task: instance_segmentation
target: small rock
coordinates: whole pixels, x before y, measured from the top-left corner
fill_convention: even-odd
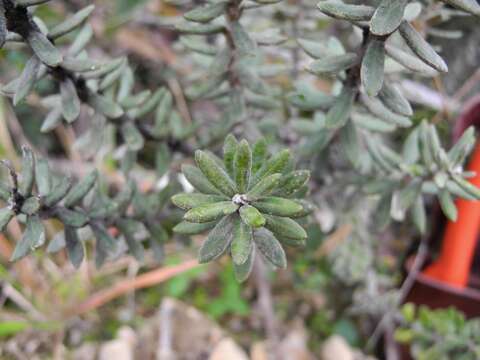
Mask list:
[[[224,338],[217,344],[210,355],[209,360],[226,360],[224,359],[233,360],[249,360],[244,350],[239,346],[230,338]]]
[[[350,347],[343,337],[337,335],[333,335],[326,340],[322,346],[320,360],[355,360],[355,355]]]

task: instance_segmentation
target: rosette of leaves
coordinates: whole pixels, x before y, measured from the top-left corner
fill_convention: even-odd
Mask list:
[[[376,215],[378,224],[382,227],[386,226],[392,218],[398,221],[403,221],[408,213],[420,232],[426,233],[427,219],[423,195],[436,195],[446,217],[455,222],[457,218],[457,210],[453,198],[458,197],[470,200],[480,200],[480,190],[467,180],[474,174],[463,169],[464,162],[475,144],[475,132],[473,127],[469,128],[448,152],[442,147],[435,127],[424,121],[411,132],[404,142],[402,153],[398,153],[387,146],[374,136],[366,137],[367,141],[366,146],[375,166],[376,171],[380,172],[383,178],[367,182],[362,189],[368,193],[381,195]]]
[[[251,270],[256,249],[274,266],[282,268],[286,267],[286,257],[282,244],[301,245],[305,242],[307,234],[295,219],[304,217],[312,211],[312,205],[297,198],[304,194],[310,172],[302,170],[293,170],[290,150],[283,150],[268,158],[265,141],[261,140],[254,145],[253,150],[245,139],[239,142],[230,134],[225,140],[223,160],[208,152],[198,150],[195,154],[196,167],[191,165],[184,165],[182,169],[184,175],[197,192],[178,194],[172,197],[172,202],[177,206],[187,211],[182,222],[175,226],[174,231],[178,233],[192,235],[208,231],[208,235],[199,251],[199,261],[205,263],[213,260],[228,252],[232,257],[237,279],[244,282]]]
[[[9,164],[4,162],[10,171],[11,184],[0,184],[0,198],[8,204],[0,211],[0,231],[4,231],[9,222],[15,217],[22,223],[26,223],[22,238],[16,245],[10,261],[19,260],[47,242],[43,220],[56,219],[64,225],[64,230],[51,239],[46,252],[55,252],[65,248],[72,264],[77,268],[83,260],[85,252],[80,229],[88,227],[95,238],[95,264],[100,267],[107,258],[126,249],[139,260],[143,260],[143,246],[141,242],[148,237],[152,228],[151,247],[158,245],[152,242],[160,239],[162,243],[165,239],[165,230],[149,221],[150,226],[148,230],[140,219],[144,214],[137,210],[133,213],[128,210],[134,199],[137,191],[134,183],[130,182],[111,199],[96,186],[98,179],[98,172],[93,170],[75,184],[71,178],[59,175],[51,170],[46,160],[35,156],[30,149],[23,147],[22,172],[18,175]],[[118,233],[118,238],[113,237],[113,233]],[[125,245],[122,250],[121,243]]]

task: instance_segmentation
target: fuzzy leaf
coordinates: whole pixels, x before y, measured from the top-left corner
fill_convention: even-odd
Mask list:
[[[382,36],[390,34],[396,30],[400,25],[403,19],[404,15],[405,8],[409,0],[382,0],[375,11],[370,23],[370,29],[373,34],[377,35]]]
[[[302,211],[303,207],[294,201],[286,199],[279,197],[265,197],[261,199],[252,203],[252,207],[253,206],[263,213],[273,215],[286,217],[294,215]]]
[[[199,263],[206,263],[211,261],[219,257],[224,254],[230,244],[232,240],[233,234],[233,224],[234,216],[224,216],[217,224],[209,234],[207,238],[200,248],[199,253]]]
[[[252,228],[243,222],[240,218],[236,217],[233,230],[233,239],[231,245],[231,253],[234,264],[241,265],[245,263],[248,259],[252,251],[253,245],[252,234],[253,236]]]
[[[325,122],[326,128],[339,128],[345,125],[349,119],[353,104],[356,92],[352,87],[345,86],[340,95],[336,99],[333,105],[328,112],[326,116]]]
[[[255,207],[248,205],[243,205],[240,209],[239,213],[243,221],[249,226],[253,228],[257,228],[261,227],[266,224],[265,223],[266,221],[264,217]]]
[[[223,159],[225,168],[226,168],[228,174],[233,178],[234,176],[234,162],[236,151],[237,151],[238,143],[234,136],[230,134],[226,137],[224,144],[223,149],[224,158]]]
[[[172,202],[177,206],[185,210],[189,210],[198,206],[219,202],[229,200],[226,197],[218,195],[211,195],[195,193],[180,193],[182,194],[177,194],[172,197]]]
[[[450,193],[447,189],[443,189],[438,196],[443,213],[447,216],[448,219],[454,222],[457,220],[457,216],[458,214],[457,209]]]
[[[127,146],[130,151],[138,151],[142,149],[144,145],[144,139],[142,135],[135,125],[132,121],[128,121],[123,124],[121,128],[122,134]]]
[[[49,66],[54,67],[60,64],[64,60],[60,52],[50,41],[46,36],[39,31],[30,31],[28,36],[26,40],[29,45],[32,49],[36,55],[45,65]]]
[[[46,206],[50,207],[55,205],[59,202],[66,196],[70,189],[72,184],[70,178],[66,177],[62,177],[55,183],[52,190],[45,198],[43,202]]]
[[[216,18],[222,15],[226,9],[227,3],[222,1],[223,2],[211,3],[204,6],[198,7],[184,14],[184,18],[190,21],[202,23],[207,23]]]
[[[124,113],[123,109],[119,105],[113,101],[104,96],[96,94],[92,94],[88,99],[89,104],[98,112],[104,115],[108,118],[115,119],[121,117]]]
[[[64,205],[67,207],[72,207],[78,204],[88,193],[92,189],[96,182],[98,175],[97,170],[93,170],[87,175],[78,183],[72,187],[68,193],[65,198]]]
[[[238,205],[237,205],[230,201],[223,201],[215,203],[202,205],[194,208],[185,213],[184,218],[186,221],[198,223],[203,223],[213,221],[230,214],[234,212],[238,209]]]
[[[68,78],[67,78],[60,82],[60,89],[62,105],[62,112],[63,116],[67,122],[71,123],[77,119],[80,114],[80,110],[81,105],[80,100],[77,94],[74,83]]]
[[[271,232],[266,229],[259,229],[254,232],[254,240],[257,247],[264,257],[271,263],[275,266],[281,268],[286,268],[287,264],[286,257],[284,250],[279,242]]]
[[[413,115],[413,111],[411,106],[409,102],[398,88],[398,87],[393,84],[389,84],[388,82],[384,82],[381,90],[380,91],[379,96],[384,105],[394,112],[400,115],[404,116],[409,117]]]
[[[480,16],[480,5],[474,0],[441,0],[444,2],[452,6],[478,16]]]
[[[33,187],[35,176],[35,158],[33,153],[30,148],[26,147],[27,146],[22,146],[22,165],[21,180],[19,188],[21,194],[26,197],[30,195]]]
[[[276,173],[265,177],[261,180],[253,187],[247,192],[247,197],[252,200],[260,198],[260,197],[268,195],[279,185],[282,178],[282,174]]]
[[[448,72],[448,67],[444,61],[433,49],[417,31],[407,22],[403,21],[399,27],[400,33],[407,43],[408,45],[415,54],[428,65],[441,72]]]
[[[249,182],[251,173],[252,163],[252,153],[249,145],[246,140],[242,140],[239,144],[234,158],[234,167],[235,179],[237,187],[238,192],[242,194],[245,193],[249,186]]]
[[[373,39],[368,43],[361,67],[361,77],[362,83],[366,91],[369,96],[376,96],[382,88],[384,77],[384,66],[385,56],[384,41]]]
[[[15,212],[11,209],[7,207],[0,209],[0,232],[3,232],[5,228],[13,217],[15,216]]]
[[[280,236],[295,239],[307,239],[307,234],[303,228],[295,221],[289,218],[270,215],[265,215],[266,221],[265,227],[271,231],[275,234],[279,234]]]
[[[35,84],[38,72],[40,68],[40,61],[38,57],[34,55],[30,59],[26,64],[23,70],[17,85],[15,94],[13,102],[15,106],[27,96],[30,92]]]
[[[341,71],[345,70],[353,66],[357,63],[358,59],[357,55],[353,53],[348,53],[341,55],[332,55],[326,56],[320,59],[315,61],[309,65],[308,70],[314,74],[320,75],[325,74],[334,74]]]
[[[274,155],[262,165],[259,169],[254,175],[251,182],[251,186],[256,184],[262,179],[270,175],[277,173],[281,173],[284,171],[291,160],[291,155],[290,150],[286,149]]]
[[[181,221],[183,222],[178,223],[173,229],[174,232],[185,235],[195,235],[203,232],[212,228],[216,225],[216,221],[204,223],[193,223],[185,221]]]
[[[64,224],[72,227],[79,228],[84,226],[89,222],[89,217],[82,211],[76,211],[64,208],[59,208],[55,213],[56,217]]]
[[[22,238],[17,244],[9,261],[16,261],[24,257],[30,252],[35,249],[44,244],[45,240],[45,230],[43,224],[38,216],[29,216],[27,219],[26,228],[23,234]]]
[[[129,219],[119,219],[116,223],[119,228],[120,232],[124,235],[129,251],[135,258],[138,262],[143,262],[144,258],[144,249],[142,245],[135,237],[137,231],[140,223],[135,220]]]
[[[27,198],[23,203],[21,208],[21,212],[27,215],[32,215],[36,213],[40,208],[40,202],[38,197],[32,196],[34,197]]]
[[[223,168],[218,164],[212,156],[205,152],[198,149],[195,153],[195,160],[198,166],[207,179],[219,190],[224,194],[231,197],[236,194],[236,187],[234,183]]]
[[[84,250],[83,246],[78,237],[76,230],[74,228],[67,226],[64,231],[65,235],[65,239],[66,251],[69,259],[72,264],[75,268],[79,268],[83,260],[84,256]]]
[[[369,21],[376,9],[370,6],[360,5],[352,5],[337,1],[320,1],[317,5],[318,9],[325,14],[334,18],[345,20],[354,21]]]
[[[50,192],[51,188],[51,175],[49,166],[47,160],[43,158],[37,158],[35,164],[35,179],[38,192],[42,196],[46,196]]]
[[[252,250],[246,262],[240,265],[238,265],[234,263],[234,271],[236,279],[240,282],[244,282],[248,277],[250,274],[252,270],[254,261],[255,253],[255,247],[252,247]]]
[[[52,39],[55,39],[66,34],[70,32],[84,23],[96,7],[94,5],[90,5],[75,13],[74,15],[56,26],[50,30],[49,35]]]
[[[190,165],[182,165],[182,172],[186,178],[195,189],[202,193],[209,194],[220,194],[220,191],[216,189],[212,183],[204,176],[201,170],[194,166]]]

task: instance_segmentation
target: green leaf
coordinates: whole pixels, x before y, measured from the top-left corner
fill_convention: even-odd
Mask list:
[[[43,201],[46,206],[49,207],[56,205],[59,202],[66,196],[70,189],[72,184],[70,177],[62,177],[55,183],[53,188],[51,192],[45,197]]]
[[[403,21],[399,27],[400,33],[412,51],[422,60],[427,64],[437,70],[441,72],[448,72],[448,67],[444,61],[423,38],[407,21]]]
[[[219,190],[224,194],[230,197],[236,194],[236,187],[234,183],[223,168],[220,166],[212,156],[205,152],[200,150],[195,151],[195,160],[198,166],[207,179]]]
[[[378,117],[383,120],[401,127],[410,127],[412,124],[411,120],[407,117],[397,114],[393,112],[384,105],[378,98],[374,98],[363,95],[361,99],[363,103],[372,114]]]
[[[352,53],[347,53],[340,55],[332,55],[326,56],[322,58],[311,63],[307,69],[314,74],[318,75],[327,74],[334,74],[352,67],[357,64],[358,58],[356,54]]]
[[[40,68],[40,61],[38,57],[34,55],[29,60],[26,64],[19,79],[16,89],[13,101],[14,107],[25,98],[30,92],[35,84],[37,77],[38,72]]]
[[[107,90],[119,80],[125,71],[125,69],[128,65],[128,63],[126,59],[122,59],[122,62],[120,66],[119,66],[113,71],[109,73],[103,78],[98,86],[98,90],[103,91]]]
[[[58,208],[55,212],[55,216],[64,224],[75,228],[79,228],[85,226],[89,221],[89,217],[82,211],[78,210],[72,210],[65,208]]]
[[[45,232],[43,224],[38,216],[28,216],[27,219],[26,228],[23,234],[22,238],[17,244],[15,248],[11,257],[10,261],[16,261],[24,257],[31,251],[39,247],[44,244],[45,240]]]
[[[173,103],[173,97],[171,93],[167,92],[160,101],[156,111],[154,129],[153,128],[154,133],[161,136],[165,136],[168,132],[168,128],[167,123],[172,111]]]
[[[236,48],[241,55],[244,56],[250,55],[251,56],[255,54],[256,50],[256,45],[255,41],[251,38],[245,30],[243,26],[237,21],[230,25],[231,29],[231,33],[233,40],[233,42]]]
[[[185,221],[181,221],[183,222],[178,223],[173,229],[174,232],[185,235],[195,235],[201,233],[214,227],[216,223],[215,221],[211,222],[203,223],[193,223]]]
[[[121,117],[124,113],[123,109],[116,103],[112,100],[104,96],[96,94],[91,94],[88,98],[88,103],[98,112],[104,115],[108,118],[115,119]]]
[[[60,64],[64,60],[60,52],[50,41],[46,36],[39,31],[33,30],[35,31],[30,31],[26,40],[29,45],[37,56],[45,65],[49,66],[54,67]]]
[[[75,13],[73,16],[52,28],[49,32],[49,37],[55,39],[66,34],[70,32],[84,23],[96,7],[94,5],[90,5]]]
[[[265,227],[271,231],[275,234],[279,234],[280,236],[295,239],[307,239],[307,234],[303,228],[295,221],[289,218],[270,215],[265,215],[266,223]]]
[[[254,232],[254,240],[257,247],[264,257],[271,263],[275,266],[281,268],[287,268],[287,262],[285,253],[280,243],[271,232],[266,229],[259,229]]]
[[[290,162],[291,160],[291,154],[289,150],[285,149],[272,156],[271,158],[264,163],[254,175],[250,184],[251,186],[255,185],[262,179],[270,175],[277,173],[282,173]]]
[[[49,243],[47,247],[47,253],[54,253],[58,252],[64,248],[65,248],[66,244],[65,236],[64,231],[59,231],[53,238]]]
[[[49,166],[47,160],[43,158],[37,158],[35,164],[35,178],[37,189],[40,196],[44,196],[48,195],[51,189],[51,175]]]
[[[296,199],[295,202],[299,204],[302,208],[302,210],[290,216],[292,218],[299,218],[304,217],[309,215],[316,209],[315,205],[305,200],[300,199]],[[280,237],[279,240],[281,240]]]
[[[252,162],[252,153],[248,142],[244,139],[239,143],[234,159],[234,166],[235,180],[237,185],[237,189],[240,194],[245,193],[248,188],[251,174]]]
[[[144,146],[144,140],[143,136],[137,128],[134,122],[128,121],[122,125],[121,130],[122,134],[127,146],[130,151],[137,151],[141,150]]]
[[[234,216],[226,216],[221,219],[209,234],[207,238],[199,250],[199,263],[206,263],[216,259],[225,253],[232,240],[233,234],[233,224]]]
[[[224,158],[223,156],[224,165],[226,169],[228,174],[233,178],[234,176],[234,164],[235,154],[237,150],[238,143],[234,136],[230,133],[226,138],[224,143],[223,150]]]
[[[280,196],[287,197],[291,195],[307,183],[310,176],[310,171],[306,170],[297,170],[289,173],[283,176],[275,188],[274,194]]]
[[[384,67],[385,57],[384,40],[371,39],[368,43],[366,51],[361,64],[361,80],[366,92],[370,96],[376,96],[382,88],[384,77]]]
[[[331,107],[335,99],[333,96],[324,93],[318,90],[304,86],[287,95],[287,99],[291,104],[291,105],[300,109],[300,110],[311,111],[316,110],[327,109]]]
[[[413,205],[415,201],[421,194],[421,185],[422,185],[420,181],[413,181],[402,189],[396,190],[393,195],[391,205],[390,214],[392,218],[398,221],[403,221],[405,218],[406,211]]]
[[[0,232],[3,232],[6,227],[10,221],[15,215],[15,212],[11,209],[7,207],[0,209]]]
[[[413,56],[406,52],[396,47],[386,44],[385,48],[387,55],[403,66],[407,69],[411,71],[419,73],[423,75],[432,77],[438,75],[438,72],[434,69],[421,60],[417,56]]]
[[[62,67],[73,72],[83,72],[92,71],[97,69],[102,65],[95,61],[90,59],[80,58],[69,57],[65,57],[63,63],[62,62]]]
[[[461,165],[464,161],[475,145],[476,140],[475,137],[475,130],[474,126],[470,126],[462,135],[448,153],[448,157],[451,162],[453,166]]]
[[[27,198],[23,203],[21,208],[21,212],[24,214],[28,215],[32,215],[36,213],[40,208],[40,201],[38,197],[32,196],[34,197]]]
[[[184,18],[190,21],[202,23],[207,23],[216,18],[222,15],[226,9],[227,3],[222,1],[223,2],[211,3],[204,6],[198,7],[184,14]]]
[[[252,173],[256,173],[258,169],[262,166],[268,155],[268,147],[265,139],[263,138],[262,138],[256,142],[253,147],[252,154]]]
[[[427,218],[426,213],[423,197],[421,195],[416,198],[416,199],[412,207],[411,212],[411,217],[413,222],[419,231],[422,235],[426,233]]]
[[[80,100],[76,91],[74,83],[68,78],[66,78],[60,82],[60,89],[62,105],[62,112],[63,116],[67,122],[71,123],[77,119],[80,114],[81,106]]]
[[[261,213],[285,217],[292,216],[298,213],[303,210],[303,207],[294,201],[292,200],[286,199],[279,197],[264,197],[259,200],[252,203],[252,207],[253,206],[258,209]]]
[[[182,194],[177,194],[172,197],[172,202],[177,206],[185,210],[189,210],[195,207],[208,204],[230,200],[224,196],[218,195],[211,195],[196,193],[180,193]]]
[[[409,117],[413,115],[413,111],[411,106],[409,102],[395,84],[391,84],[385,81],[381,90],[380,91],[379,96],[384,105],[397,114]]]
[[[84,250],[83,246],[78,237],[76,230],[74,228],[67,226],[64,231],[65,235],[66,252],[70,261],[75,268],[79,268],[83,260],[84,256]]]
[[[370,22],[370,31],[374,34],[379,36],[383,36],[388,35],[394,32],[400,25],[403,19],[404,15],[405,8],[409,0],[382,0],[378,6]]]
[[[413,164],[417,162],[420,158],[419,137],[419,131],[416,127],[408,136],[403,146],[403,151],[402,155],[403,159],[406,164]]]
[[[236,211],[239,206],[230,201],[217,202],[217,203],[201,205],[190,210],[184,215],[184,219],[189,222],[202,223],[213,221],[230,214]]]
[[[244,282],[249,276],[252,270],[254,261],[255,253],[255,247],[252,247],[252,250],[246,262],[240,265],[238,265],[234,263],[234,271],[236,279],[240,282]]]
[[[213,185],[203,174],[201,170],[194,166],[190,165],[182,165],[182,172],[191,185],[197,190],[202,193],[209,194],[220,194],[220,191],[216,189]]]
[[[248,191],[247,196],[248,199],[253,200],[260,198],[260,197],[268,195],[279,185],[282,178],[282,174],[277,173],[265,177],[261,180],[253,187]]]
[[[91,227],[96,239],[95,254],[95,263],[97,268],[101,267],[104,262],[109,254],[113,253],[116,249],[116,240],[109,234],[107,230],[103,225],[96,223],[91,226]]]
[[[97,65],[95,69],[87,72],[82,73],[82,77],[86,79],[97,79],[106,75],[114,71],[119,67],[120,67],[125,64],[126,60],[125,56],[120,58],[114,59],[105,63]]]
[[[447,217],[450,221],[456,222],[458,214],[457,209],[450,193],[447,189],[442,189],[438,197],[443,212]]]
[[[480,199],[480,190],[479,188],[468,181],[459,176],[453,176],[453,178],[454,182],[460,186],[463,190],[470,194],[478,200]]]
[[[165,88],[162,87],[157,90],[147,101],[138,108],[130,110],[127,114],[133,119],[141,118],[154,110],[163,98],[168,92]]]
[[[131,219],[120,219],[115,222],[119,228],[120,232],[124,235],[129,251],[135,258],[138,262],[143,262],[144,258],[144,249],[141,243],[135,237],[136,232],[138,231],[139,225],[142,225],[138,221]]]
[[[325,14],[334,18],[345,20],[354,21],[367,21],[371,18],[375,11],[375,8],[369,6],[361,5],[352,5],[337,1],[320,1],[317,5],[318,9]]]
[[[249,226],[253,228],[258,228],[264,226],[266,221],[263,215],[254,207],[250,205],[244,205],[240,208],[239,212],[242,220]]]
[[[88,193],[92,189],[96,182],[98,175],[97,170],[92,170],[89,174],[84,177],[81,181],[72,187],[65,198],[64,205],[67,207],[72,207],[78,204]]]
[[[252,228],[243,222],[240,218],[236,217],[234,226],[233,231],[233,239],[231,245],[231,253],[234,264],[241,265],[245,263],[248,259],[252,251],[253,245],[252,234],[253,236]]]
[[[68,50],[68,52],[71,56],[75,56],[79,54],[85,47],[91,39],[93,35],[93,30],[91,25],[87,23],[83,27],[79,32],[75,39]]]
[[[144,90],[135,95],[130,95],[125,97],[119,102],[121,106],[125,109],[129,109],[131,108],[138,107],[145,103],[151,96],[152,95],[150,90]]]
[[[33,187],[35,176],[35,158],[33,153],[30,148],[26,146],[22,146],[22,164],[21,179],[19,189],[21,194],[25,197],[30,195]]]
[[[345,86],[340,94],[336,99],[333,105],[328,112],[326,116],[325,123],[326,127],[331,129],[334,128],[340,128],[346,124],[350,116],[353,105],[354,99],[356,95],[356,90],[348,86]]]

